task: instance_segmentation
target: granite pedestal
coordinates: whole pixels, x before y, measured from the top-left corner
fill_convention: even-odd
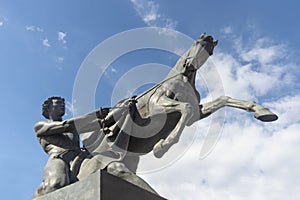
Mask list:
[[[109,174],[105,171],[99,171],[82,180],[67,186],[45,195],[38,197],[33,200],[166,200],[166,199],[152,193],[136,186],[130,183],[119,178]]]

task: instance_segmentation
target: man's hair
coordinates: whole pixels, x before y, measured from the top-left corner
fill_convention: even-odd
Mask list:
[[[61,97],[57,96],[51,96],[53,97],[49,97],[47,100],[46,99],[42,105],[42,114],[45,118],[49,119],[49,110],[51,103],[52,105],[52,100],[56,99],[61,100],[64,102],[65,102],[65,99]]]

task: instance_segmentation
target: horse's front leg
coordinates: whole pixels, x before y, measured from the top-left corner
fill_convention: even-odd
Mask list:
[[[245,101],[231,98],[231,97],[226,96],[222,96],[218,98],[217,99],[207,103],[200,105],[200,119],[204,118],[208,116],[219,109],[226,106],[242,109],[248,112],[254,112],[254,117],[264,122],[269,122],[274,121],[278,119],[278,116],[272,112],[267,108],[266,108],[259,104],[253,101]]]
[[[167,137],[166,139],[161,139],[153,148],[153,150],[155,157],[159,158],[163,156],[173,144],[177,143],[184,128],[188,123],[190,119],[195,115],[193,114],[198,114],[197,108],[190,103],[177,101],[170,98],[166,96],[161,96],[158,102],[158,105],[163,107],[166,113],[179,112],[181,113],[181,116],[176,126],[175,127]]]

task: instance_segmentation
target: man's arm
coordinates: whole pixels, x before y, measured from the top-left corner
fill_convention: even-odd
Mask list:
[[[39,121],[41,122],[37,122],[34,126],[34,129],[38,137],[39,136],[44,136],[48,135],[61,134],[65,132],[70,129],[70,125],[65,122],[67,121],[59,122],[51,122]]]
[[[106,116],[109,110],[109,109],[104,108],[104,109],[100,108],[100,109],[85,115],[73,118],[60,122],[49,122],[41,121],[35,124],[34,129],[37,135],[37,136],[41,136],[57,134],[61,134],[65,132],[69,132],[75,130],[76,130],[81,133],[93,131],[102,128],[100,122],[101,124],[100,120]]]
[[[95,111],[85,115],[80,116],[66,120],[66,124],[70,125],[69,126],[69,129],[76,129],[78,132],[83,133],[92,131],[103,128],[101,120],[105,118],[109,111],[109,108],[100,108]]]

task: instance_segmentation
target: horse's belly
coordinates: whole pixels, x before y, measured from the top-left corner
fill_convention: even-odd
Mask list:
[[[178,112],[173,112],[175,113],[168,114],[164,117],[160,116],[161,115],[153,116],[151,119],[150,125],[141,126],[133,128],[132,131],[129,143],[128,150],[129,151],[131,152],[144,154],[149,152],[153,150],[153,146],[161,139],[165,139],[171,132],[174,129],[178,122],[181,114]],[[159,127],[161,128],[156,128]]]

